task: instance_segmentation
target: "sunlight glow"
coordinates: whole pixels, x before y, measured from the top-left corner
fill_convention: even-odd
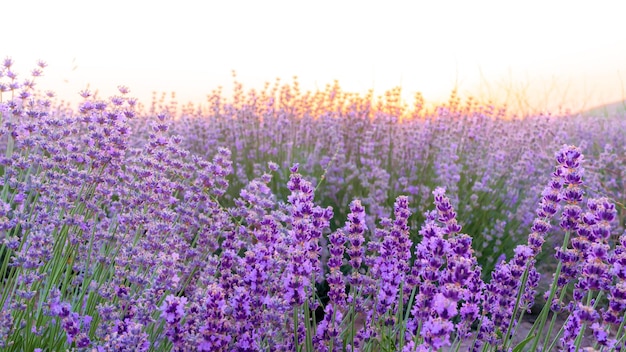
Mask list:
[[[117,85],[124,84],[144,103],[149,104],[153,92],[176,92],[180,102],[205,103],[207,95],[218,86],[224,86],[227,94],[232,86],[231,70],[236,70],[238,78],[245,86],[258,88],[277,77],[287,80],[297,74],[303,90],[320,89],[337,78],[343,90],[363,93],[372,88],[377,95],[396,86],[402,86],[404,99],[409,100],[419,90],[429,102],[445,101],[455,87],[462,97],[471,95],[483,101],[507,102],[514,109],[552,109],[567,108],[577,111],[624,99],[624,81],[626,77],[626,33],[623,29],[623,12],[612,2],[543,1],[533,0],[515,4],[498,1],[392,1],[386,2],[336,1],[295,2],[291,1],[243,1],[201,2],[186,0],[176,2],[114,0],[100,3],[66,0],[65,1],[12,1],[4,5],[2,51],[0,55],[15,59],[18,72],[29,72],[39,58],[50,63],[40,87],[55,90],[62,99],[79,101],[77,92],[88,85],[105,96],[115,93]]]

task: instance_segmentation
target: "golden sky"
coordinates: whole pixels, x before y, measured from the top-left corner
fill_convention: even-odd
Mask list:
[[[105,96],[116,93],[116,85],[127,85],[142,102],[149,103],[153,91],[164,92],[176,91],[179,101],[205,103],[207,94],[218,86],[231,87],[231,70],[236,70],[238,78],[247,87],[261,87],[263,82],[279,77],[288,82],[296,74],[303,90],[321,88],[337,78],[344,90],[360,92],[373,88],[377,94],[400,84],[407,99],[419,90],[431,102],[445,100],[456,85],[462,96],[472,95],[482,99],[508,99],[510,106],[527,104],[539,109],[564,107],[576,110],[624,99],[626,94],[626,31],[624,27],[624,6],[615,1],[563,1],[559,0],[491,1],[344,1],[340,0],[296,1],[256,0],[242,1],[145,1],[141,0],[77,1],[64,0],[48,1],[12,0],[2,4],[0,58],[10,55],[16,62],[16,70],[24,79],[40,58],[50,64],[40,82],[42,88],[55,90],[62,99],[78,101],[78,91],[89,85]]]

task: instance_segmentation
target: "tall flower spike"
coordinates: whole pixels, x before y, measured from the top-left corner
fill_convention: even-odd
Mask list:
[[[535,257],[540,251],[546,235],[550,228],[550,221],[558,211],[560,202],[564,200],[567,204],[562,217],[561,225],[573,229],[578,227],[580,211],[576,208],[577,204],[582,198],[582,177],[583,171],[580,165],[583,158],[578,147],[565,145],[555,156],[557,166],[547,187],[543,190],[541,199],[536,213],[537,217],[533,223],[527,244],[521,245],[516,248],[514,258],[509,262],[503,262],[498,265],[492,274],[492,280],[487,286],[487,299],[484,309],[489,313],[494,329],[498,329],[502,332],[507,331],[510,325],[516,323],[514,313],[515,298],[519,292],[522,278],[525,271],[528,270],[528,277],[526,285],[523,289],[524,294],[520,308],[525,309],[532,305],[534,297],[534,291],[539,281],[535,267]],[[557,250],[557,256],[566,254]],[[488,335],[494,332],[489,330]]]
[[[346,222],[346,226],[348,234],[348,242],[350,246],[347,251],[353,271],[353,277],[358,275],[358,271],[363,260],[364,250],[363,246],[365,241],[364,235],[367,230],[365,210],[360,201],[355,199],[350,205],[350,214],[348,214],[348,221]]]
[[[445,225],[444,230],[445,230],[445,234],[451,237],[460,232],[462,227],[457,223],[456,217],[456,213],[453,208],[448,197],[445,196],[445,188],[439,187],[433,191],[435,206],[438,213],[438,220]]]
[[[604,321],[610,324],[618,325],[622,322],[624,314],[626,310],[626,232],[620,236],[614,252],[609,257],[609,262],[611,266],[610,271],[611,276],[616,278],[615,284],[610,286],[608,296],[609,304],[603,313],[603,317]]]
[[[330,287],[328,295],[332,304],[342,307],[345,303],[345,297],[346,299],[344,277],[340,270],[343,260],[344,248],[344,244],[346,241],[346,237],[341,229],[334,232],[329,235],[330,247],[329,245],[330,257],[327,264],[330,272],[327,277],[327,281]]]

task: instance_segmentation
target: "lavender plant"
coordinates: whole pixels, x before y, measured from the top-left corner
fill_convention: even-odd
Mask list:
[[[76,111],[55,106],[52,93],[37,92],[35,82],[45,65],[42,61],[27,81],[19,82],[11,59],[5,59],[0,72],[0,142],[5,152],[0,159],[0,346],[6,351],[427,351],[582,350],[618,351],[626,344],[624,327],[626,263],[620,170],[624,167],[615,150],[624,147],[623,134],[594,125],[593,130],[577,128],[580,119],[548,116],[506,119],[503,111],[459,106],[457,99],[431,112],[402,110],[394,90],[379,102],[342,93],[337,83],[316,95],[300,94],[297,84],[245,94],[239,84],[231,102],[214,93],[209,113],[186,108],[178,117],[175,103],[142,111],[125,86],[119,86],[119,95],[101,101],[85,90]],[[593,162],[586,162],[581,148],[558,143],[584,137]],[[542,309],[527,332],[525,316],[537,303]],[[552,273],[554,278],[545,293],[541,281]],[[552,159],[547,150],[559,150]]]

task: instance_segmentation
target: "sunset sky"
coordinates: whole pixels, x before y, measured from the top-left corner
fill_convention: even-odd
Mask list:
[[[40,88],[55,90],[62,99],[79,101],[77,92],[89,85],[105,96],[116,93],[116,85],[127,85],[142,102],[149,103],[153,92],[176,92],[180,102],[205,103],[207,94],[218,86],[231,87],[231,70],[237,70],[238,79],[247,87],[261,87],[263,82],[279,77],[288,82],[296,74],[304,90],[320,89],[337,78],[345,91],[363,92],[373,88],[377,94],[400,84],[408,100],[418,90],[431,102],[445,100],[456,85],[462,96],[472,95],[481,99],[508,100],[511,106],[526,104],[537,109],[569,108],[578,110],[624,99],[626,87],[626,33],[622,8],[617,1],[522,1],[329,1],[149,1],[127,0],[91,1],[35,1],[21,0],[2,3],[0,59],[10,56],[16,61],[16,71],[25,79],[39,58],[50,64],[40,82]]]

